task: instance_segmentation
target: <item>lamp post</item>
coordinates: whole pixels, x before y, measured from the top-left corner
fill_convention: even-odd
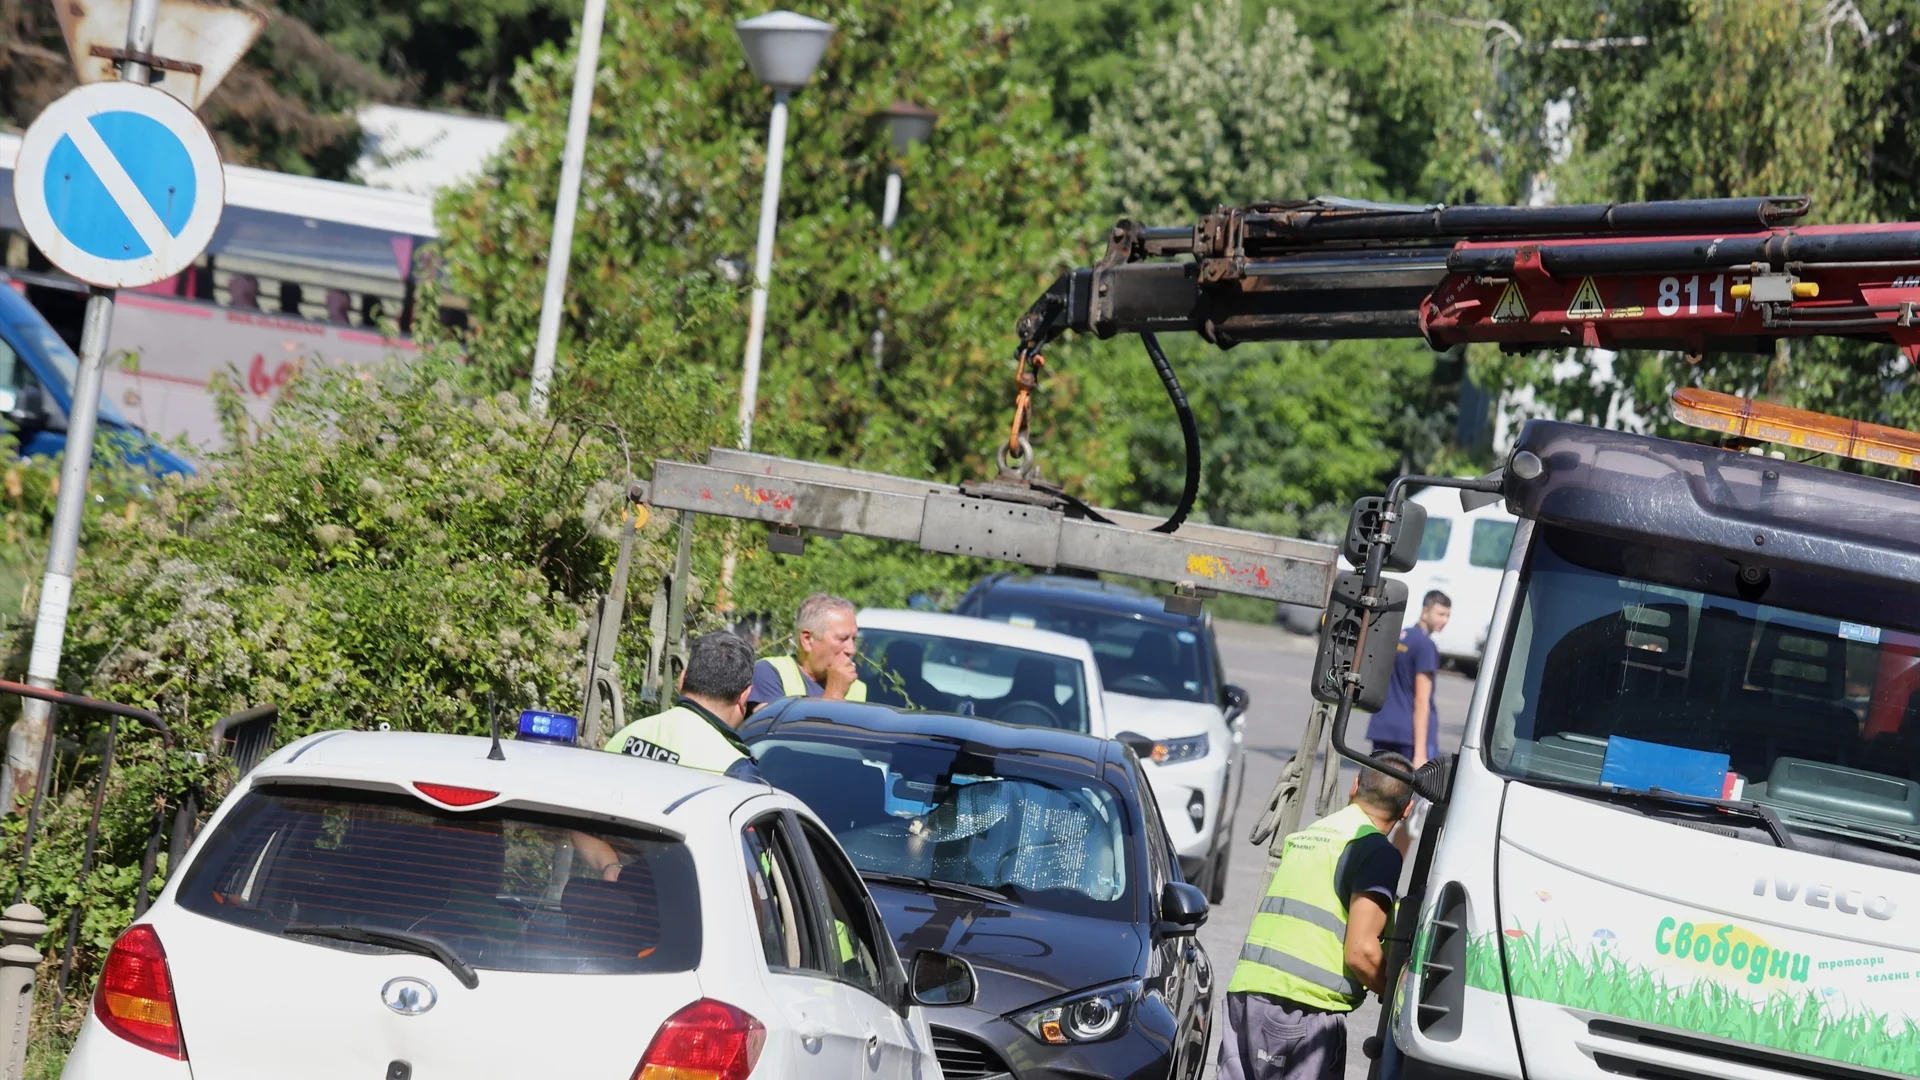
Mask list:
[[[597,73],[597,62],[607,0],[586,0],[578,41],[574,81],[540,315],[529,393],[529,413],[536,418],[545,416],[553,377],[583,169],[584,150]]]
[[[890,234],[897,218],[902,191],[902,176],[898,163],[914,146],[930,137],[937,115],[933,110],[905,101],[896,101],[884,114],[891,139],[894,156],[887,172],[881,224],[884,233],[879,253],[882,265],[890,264],[891,252],[884,234]],[[886,312],[884,307],[878,310],[878,323],[871,340],[874,369],[878,374],[883,362]]]
[[[765,326],[769,279],[783,166],[789,96],[808,82],[836,29],[832,24],[783,10],[736,22],[735,30],[755,77],[776,92],[769,126],[767,158],[755,256],[754,280],[738,417],[741,449],[750,449]]]

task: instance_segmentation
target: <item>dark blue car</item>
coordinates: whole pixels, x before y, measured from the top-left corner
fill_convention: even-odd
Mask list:
[[[22,456],[55,456],[66,448],[67,420],[73,404],[73,384],[79,364],[75,355],[36,309],[11,288],[0,284],[0,416],[19,443]],[[194,473],[191,463],[152,440],[104,398],[99,405],[98,430],[120,459],[158,475]]]
[[[1143,769],[1132,751],[1119,741],[1053,729],[1018,727],[976,717],[896,710],[882,705],[790,697],[761,708],[740,728],[766,781],[802,799],[832,831],[865,881],[902,958],[909,960],[926,950],[958,958],[971,968],[977,993],[970,1002],[928,1008],[935,1051],[947,1080],[1200,1080],[1206,1061],[1214,978],[1210,962],[1194,935],[1207,913],[1205,896],[1182,880]]]

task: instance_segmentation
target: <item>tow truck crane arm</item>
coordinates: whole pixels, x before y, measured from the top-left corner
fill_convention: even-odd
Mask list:
[[[1668,349],[1692,354],[1769,351],[1776,338],[1823,335],[1892,343],[1920,362],[1920,223],[1809,226],[1794,224],[1811,209],[1807,197],[1773,197],[1540,207],[1420,207],[1362,203],[1330,198],[1221,208],[1190,226],[1148,227],[1121,220],[1110,233],[1107,253],[1097,264],[1063,273],[1017,323],[1023,349],[1034,350],[1070,331],[1106,338],[1123,333],[1193,332],[1223,348],[1250,341],[1352,338],[1424,338],[1434,349],[1491,341],[1516,350],[1558,346]]]

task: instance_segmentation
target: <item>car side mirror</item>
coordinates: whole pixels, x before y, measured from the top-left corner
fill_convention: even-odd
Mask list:
[[[10,392],[13,401],[5,411],[6,418],[21,430],[43,430],[49,427],[52,421],[44,389],[31,386]]]
[[[1225,713],[1225,722],[1230,726],[1237,724],[1242,720],[1250,704],[1250,693],[1239,685],[1227,684],[1223,689],[1223,694],[1227,707]]]
[[[1207,921],[1209,906],[1205,894],[1197,887],[1186,882],[1174,881],[1166,884],[1163,888],[1160,900],[1160,920],[1159,931],[1165,936],[1191,936]]]
[[[972,1004],[978,990],[977,979],[971,965],[963,959],[947,954],[930,950],[922,950],[915,955],[909,977],[910,996],[915,1003],[925,1006],[944,1006]]]
[[[1114,738],[1133,751],[1142,762],[1149,762],[1153,760],[1155,741],[1132,731],[1125,731],[1114,734]]]

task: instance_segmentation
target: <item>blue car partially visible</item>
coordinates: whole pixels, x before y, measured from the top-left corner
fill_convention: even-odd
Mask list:
[[[23,457],[56,456],[66,449],[68,419],[73,405],[73,385],[78,365],[77,357],[38,311],[0,277],[0,416],[17,440]],[[158,476],[195,473],[192,463],[153,440],[103,397],[99,407],[97,427],[106,444],[123,461]]]

